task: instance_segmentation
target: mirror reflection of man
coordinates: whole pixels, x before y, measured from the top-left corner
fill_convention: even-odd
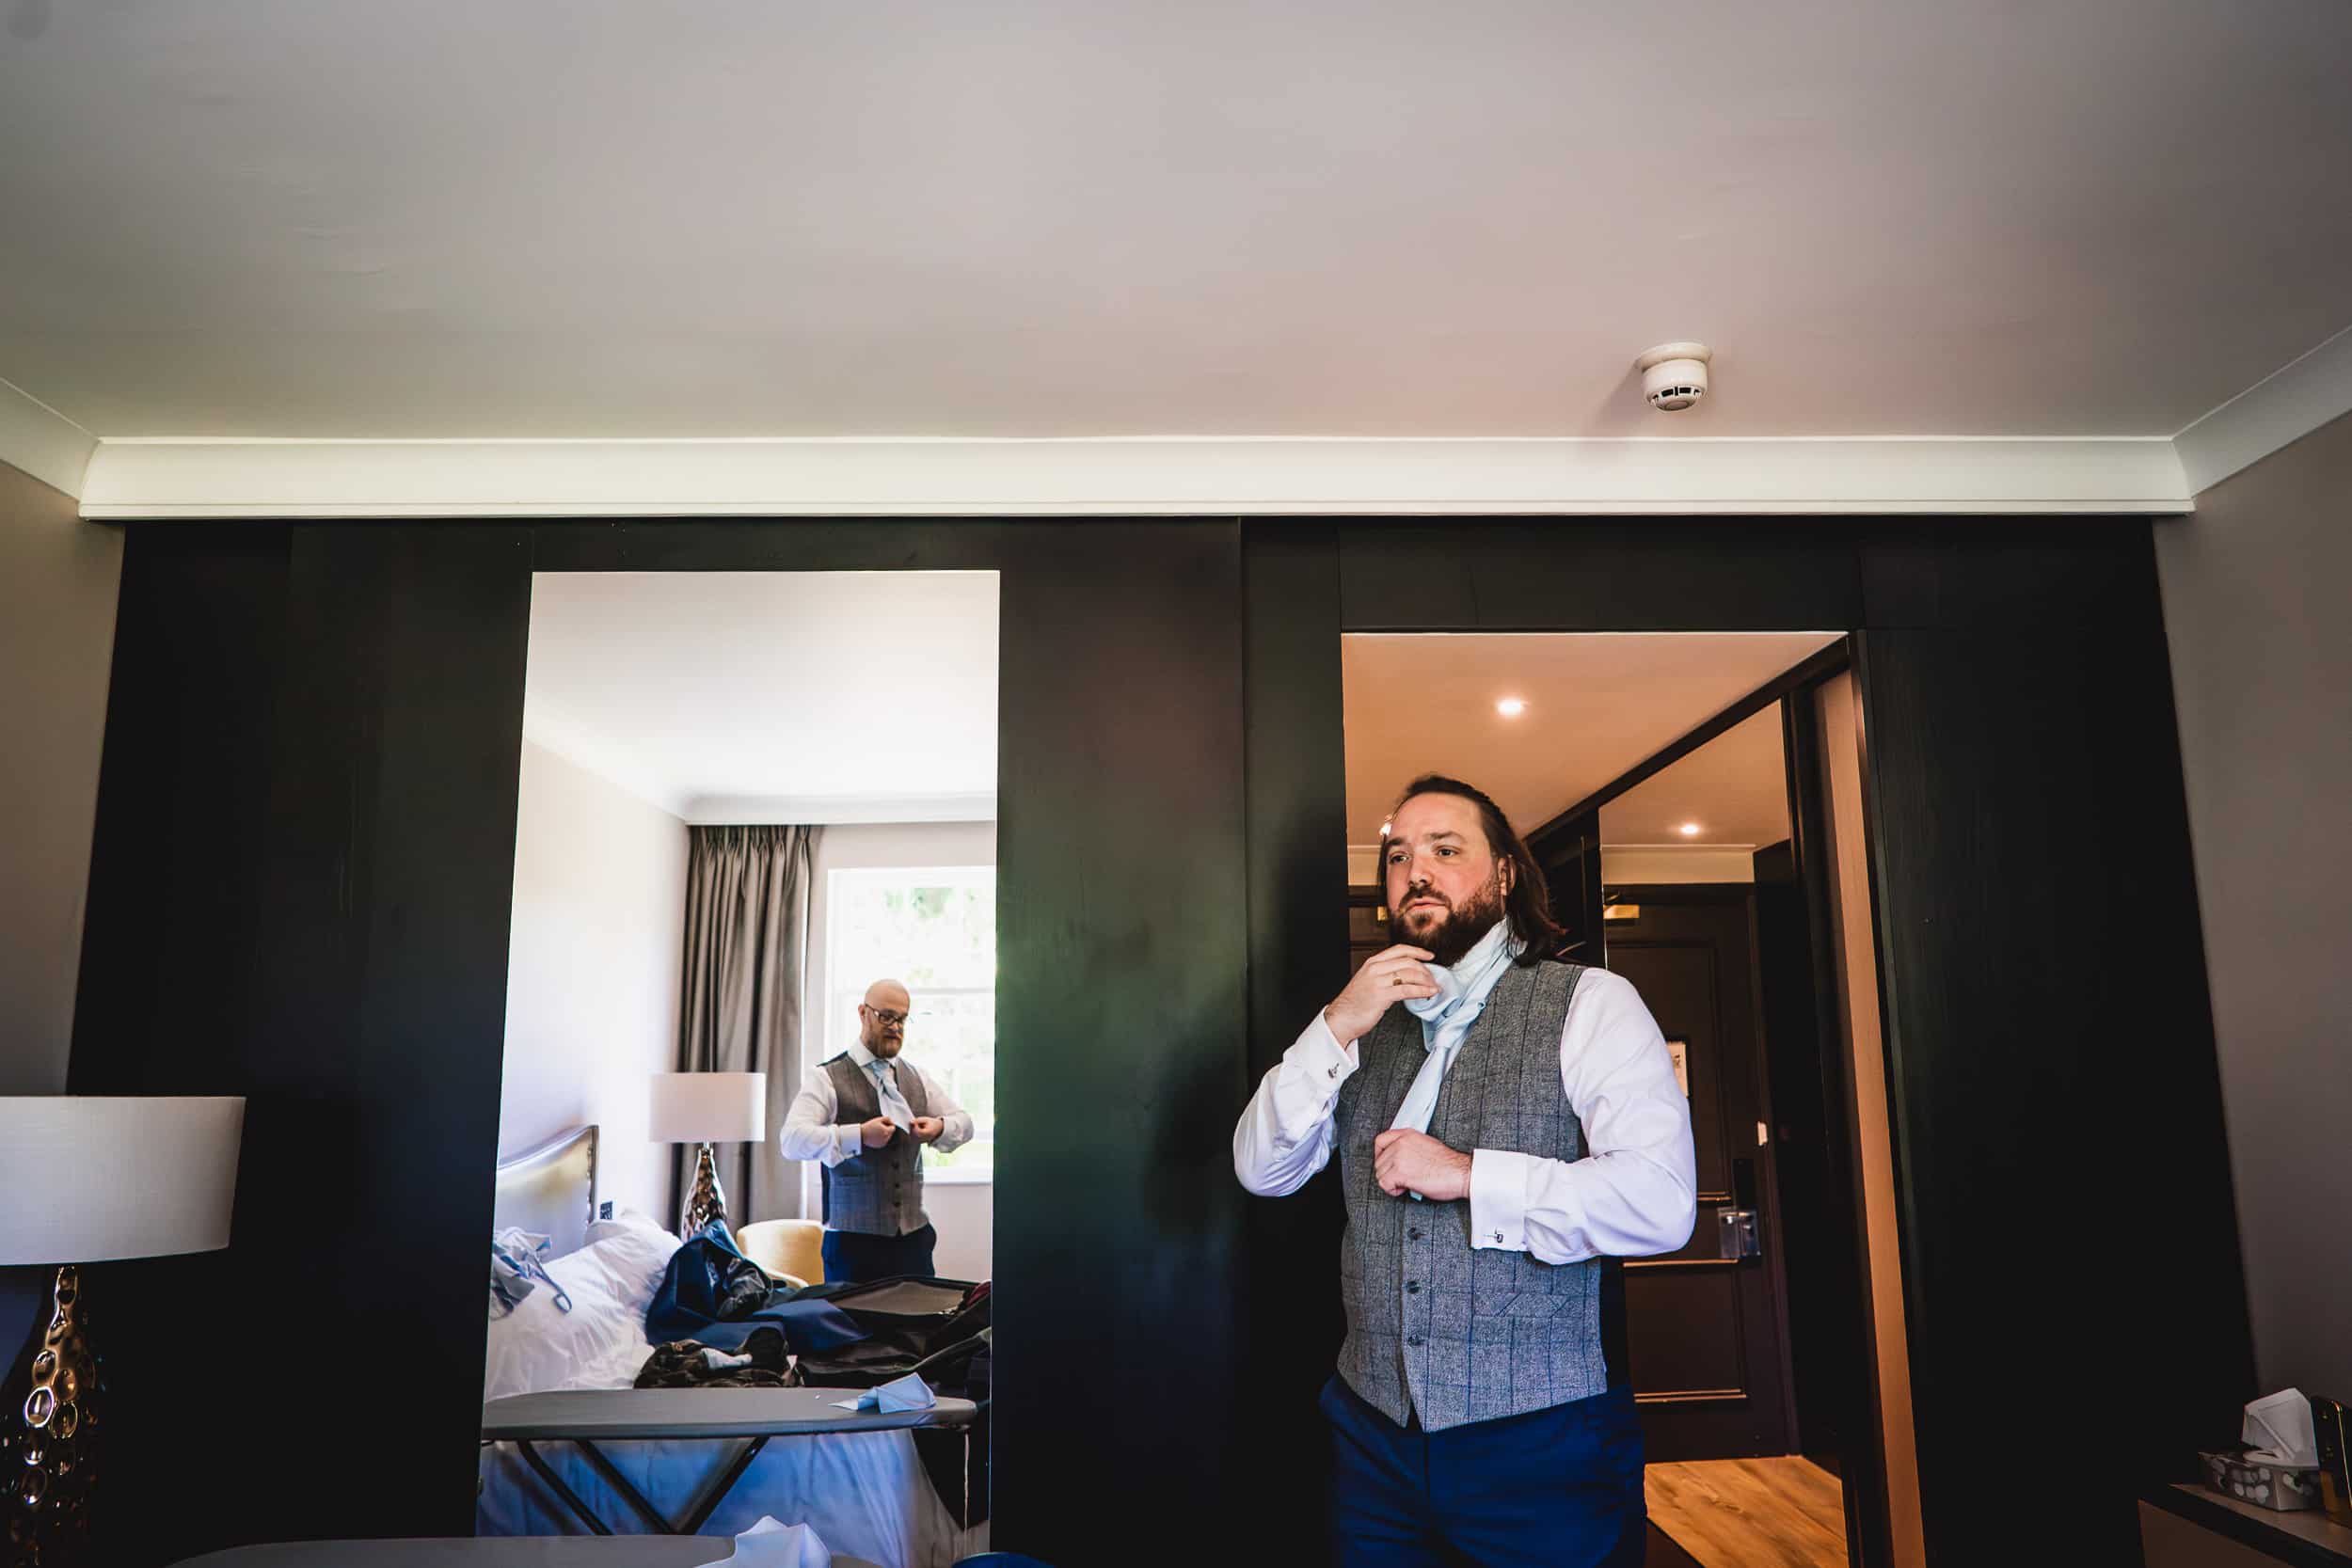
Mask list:
[[[1236,1128],[1233,1162],[1242,1185],[1262,1196],[1294,1193],[1339,1152],[1348,1218],[1339,1283],[1347,1324],[1338,1372],[1321,1396],[1332,1440],[1331,1523],[1341,1568],[1640,1565],[1646,1548],[1641,1439],[1624,1358],[1622,1281],[1614,1259],[1677,1251],[1692,1234],[1696,1171],[1688,1107],[1659,1029],[1630,983],[1606,971],[1551,959],[1561,933],[1549,916],[1540,868],[1493,801],[1468,784],[1431,774],[1408,785],[1383,834],[1384,893],[1400,942],[1371,958],[1265,1077]]]
[[[929,1078],[901,1057],[912,999],[902,983],[885,978],[872,983],[858,1008],[858,1043],[810,1069],[787,1116],[779,1139],[784,1158],[819,1162],[824,1168],[823,1261],[827,1281],[859,1282],[902,1275],[932,1275],[936,1232],[923,1209],[922,1148],[930,1145],[949,1152],[974,1136],[974,1120],[937,1081]]]

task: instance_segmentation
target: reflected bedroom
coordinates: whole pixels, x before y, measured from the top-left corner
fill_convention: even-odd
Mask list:
[[[998,584],[995,572],[539,573],[532,582],[490,1279],[477,1528],[482,1535],[739,1534],[766,1516],[806,1525],[841,1561],[923,1568],[986,1549],[993,1151]]]

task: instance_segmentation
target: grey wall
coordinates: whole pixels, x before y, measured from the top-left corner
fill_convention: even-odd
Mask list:
[[[61,1093],[65,1084],[121,556],[119,532],[80,521],[71,498],[0,463],[0,1094]]]
[[[2352,1249],[2342,1238],[2352,1206],[2352,1163],[2344,1153],[2352,1120],[2352,975],[2344,946],[2352,928],[2352,416],[2345,416],[2197,497],[2196,515],[2156,524],[2157,554],[2174,681],[2230,1144],[2260,1380],[2266,1390],[2290,1386],[2352,1400]]]
[[[0,463],[0,1095],[49,1094],[65,1088],[121,557],[119,531],[81,522],[70,497]],[[34,1308],[36,1272],[8,1270],[0,1272],[0,1350],[8,1354]]]

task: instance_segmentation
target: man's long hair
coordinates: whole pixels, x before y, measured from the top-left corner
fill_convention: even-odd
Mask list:
[[[1499,863],[1506,862],[1512,866],[1511,886],[1503,900],[1506,919],[1523,948],[1515,962],[1526,968],[1556,954],[1566,932],[1550,915],[1547,881],[1532,852],[1493,800],[1484,792],[1462,781],[1434,772],[1413,780],[1398,797],[1391,815],[1416,797],[1439,794],[1454,796],[1469,801],[1477,809],[1490,852]],[[1386,842],[1384,838],[1381,865],[1385,890]]]

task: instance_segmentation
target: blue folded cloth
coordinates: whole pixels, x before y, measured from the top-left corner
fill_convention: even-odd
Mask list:
[[[713,1221],[687,1241],[672,1258],[644,1318],[647,1342],[658,1344],[689,1339],[724,1351],[738,1351],[755,1329],[769,1325],[781,1331],[792,1354],[830,1350],[863,1339],[867,1335],[846,1312],[823,1301],[799,1301],[775,1289],[766,1274],[742,1255],[723,1221]]]
[[[552,1289],[558,1310],[568,1313],[573,1307],[569,1296],[548,1275],[539,1255],[547,1251],[551,1240],[544,1234],[531,1233],[519,1227],[510,1227],[495,1235],[491,1250],[491,1316],[500,1318],[510,1314],[535,1288],[535,1280],[546,1280]]]

